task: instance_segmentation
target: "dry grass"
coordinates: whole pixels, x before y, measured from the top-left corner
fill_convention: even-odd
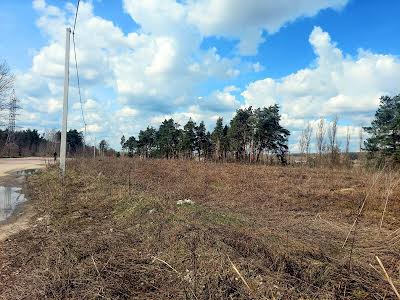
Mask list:
[[[400,288],[400,219],[400,189],[391,185],[399,175],[382,171],[379,176],[359,171],[205,163],[199,162],[155,160],[146,161],[122,159],[101,161],[84,160],[71,162],[63,190],[55,168],[29,178],[29,195],[37,211],[37,220],[33,221],[32,228],[2,244],[0,250],[0,297],[6,299],[270,299],[394,299],[396,296],[392,286]],[[375,255],[381,259],[391,283],[381,273]],[[177,200],[190,199],[196,204],[176,205]],[[344,249],[342,246],[349,232],[349,237]]]

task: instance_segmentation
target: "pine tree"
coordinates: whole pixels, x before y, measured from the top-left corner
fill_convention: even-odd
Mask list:
[[[290,133],[287,129],[283,128],[280,124],[281,117],[279,113],[279,105],[274,105],[267,108],[260,108],[255,111],[256,121],[255,137],[255,141],[257,153],[256,161],[259,161],[260,154],[265,149],[277,155],[282,164],[286,164],[286,154],[288,150],[288,137]]]
[[[161,124],[159,129],[157,133],[157,139],[159,150],[161,155],[168,159],[172,158],[177,156],[178,146],[181,133],[179,129],[179,124],[175,123],[173,119],[166,120]]]
[[[229,130],[229,126],[227,125],[225,125],[223,129],[223,133],[221,142],[222,150],[224,157],[225,160],[227,160],[228,154],[229,150],[230,152],[230,147]]]
[[[156,130],[152,127],[147,127],[144,131],[142,130],[139,132],[138,141],[137,145],[139,154],[140,154],[147,158],[150,157],[151,152],[154,147],[155,147],[156,143]]]
[[[127,149],[128,151],[128,156],[131,157],[132,157],[137,150],[138,146],[138,142],[137,142],[135,137],[134,136],[131,136],[125,141],[124,145],[124,149]]]
[[[124,135],[122,135],[120,143],[122,150],[125,150],[125,145],[124,147],[125,143],[126,140]]]
[[[211,140],[213,144],[216,157],[218,160],[222,159],[222,144],[224,127],[223,124],[223,118],[219,117],[217,120],[216,125],[212,134],[211,135]]]
[[[201,153],[202,153],[206,152],[204,151],[207,143],[206,130],[205,125],[203,121],[201,121],[198,127],[197,125],[195,129],[196,135],[196,140],[195,147],[198,153],[199,161],[201,157]]]
[[[236,114],[230,123],[229,136],[230,142],[232,149],[235,153],[236,160],[244,160],[246,155],[246,147],[253,137],[254,131],[252,119],[253,113],[252,107],[244,109],[237,109]]]
[[[191,118],[190,118],[186,125],[184,127],[182,137],[182,144],[181,149],[183,150],[184,154],[190,158],[192,158],[193,152],[195,150],[196,144],[196,134],[195,129],[196,131],[196,126],[195,122],[193,122]]]
[[[365,142],[365,148],[369,153],[371,157],[375,157],[378,153],[382,158],[387,157],[393,158],[394,162],[400,163],[400,95],[392,97],[386,96],[380,97],[380,105],[375,114],[375,118],[369,127],[364,127],[364,130],[371,135]]]

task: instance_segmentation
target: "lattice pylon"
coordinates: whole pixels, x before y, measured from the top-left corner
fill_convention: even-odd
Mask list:
[[[15,131],[16,123],[17,110],[20,108],[18,104],[18,98],[16,97],[15,90],[13,90],[13,91],[10,98],[9,107],[9,121],[7,129],[8,133],[7,140],[6,144],[9,145],[13,144],[14,142]]]

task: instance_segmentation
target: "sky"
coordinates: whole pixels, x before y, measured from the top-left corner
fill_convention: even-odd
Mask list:
[[[314,126],[320,117],[330,122],[337,114],[339,118],[339,141],[343,146],[347,130],[351,133],[352,150],[358,149],[359,128],[370,123],[379,104],[379,96],[400,94],[400,39],[396,37],[400,31],[400,0],[246,0],[81,0],[75,33],[77,59],[79,64],[83,114],[87,125],[86,139],[89,144],[105,139],[118,150],[121,135],[131,136],[150,125],[157,127],[166,118],[171,117],[183,126],[190,117],[197,122],[203,120],[211,131],[218,117],[222,117],[227,124],[238,108],[251,106],[260,107],[279,104],[282,116],[282,124],[291,131],[290,150],[296,152],[301,130],[310,122]],[[22,109],[17,120],[18,128],[36,128],[41,132],[61,128],[66,27],[73,27],[77,1],[49,0],[0,0],[0,60],[6,60],[16,77],[15,88]],[[68,127],[84,131],[84,125],[78,92],[74,56],[71,43],[71,53]]]

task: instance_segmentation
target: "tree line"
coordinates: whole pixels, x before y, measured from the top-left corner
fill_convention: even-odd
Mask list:
[[[7,138],[9,134],[8,129],[4,130],[0,130],[0,154],[2,157],[9,156],[28,156],[51,155],[55,152],[59,152],[61,136],[61,131],[49,130],[41,134],[35,129],[29,129],[16,131],[14,132],[12,142],[7,145]],[[75,129],[72,129],[67,132],[67,149],[69,155],[75,155],[82,152],[84,147],[84,140],[82,132]]]
[[[254,109],[253,107],[238,109],[229,124],[224,125],[223,118],[218,118],[213,131],[208,131],[203,121],[198,124],[190,118],[183,127],[172,119],[165,119],[158,129],[150,126],[140,131],[137,137],[131,135],[129,138],[121,137],[121,148],[131,156],[137,155],[146,158],[178,158],[191,159],[196,158],[200,160],[205,159],[258,162],[262,154],[274,155],[281,164],[287,164],[288,142],[290,131],[280,125],[281,117],[278,104],[267,107]]]

